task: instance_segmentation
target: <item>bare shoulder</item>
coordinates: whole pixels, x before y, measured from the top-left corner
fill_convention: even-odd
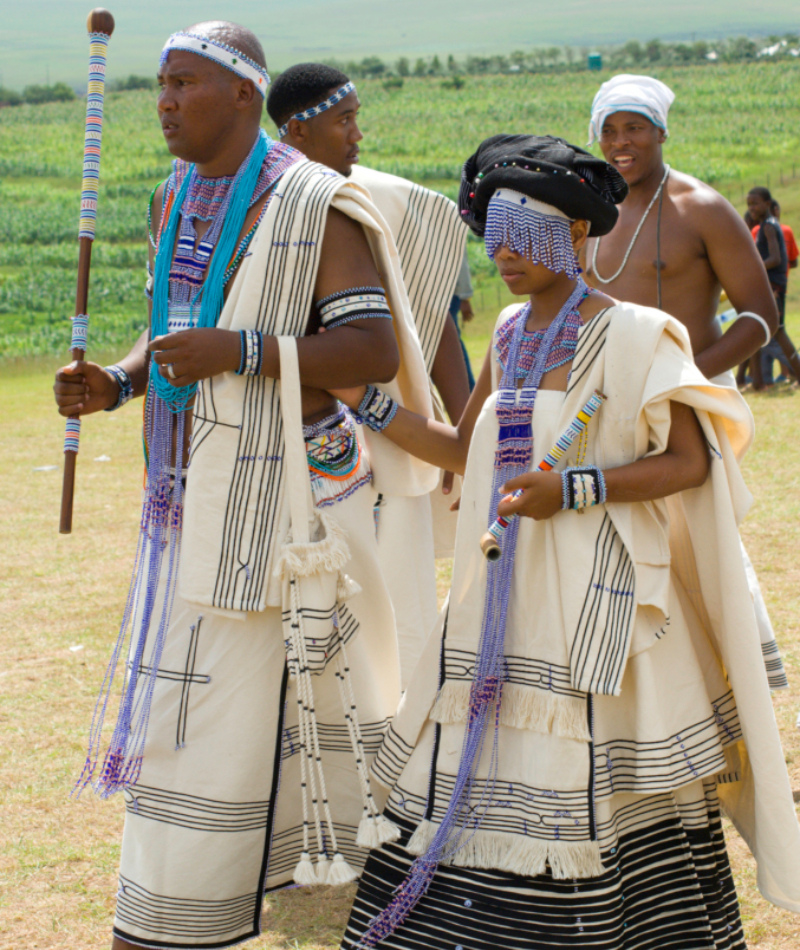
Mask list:
[[[366,238],[362,226],[352,218],[335,208],[330,208],[327,215],[324,239],[326,246],[330,243],[331,249],[336,248],[343,242],[352,250],[353,246],[367,247]]]
[[[742,231],[746,230],[741,218],[729,201],[709,185],[692,176],[673,169],[669,175],[668,194],[686,224],[693,226],[704,237],[719,237],[723,231],[729,229],[733,221]]]

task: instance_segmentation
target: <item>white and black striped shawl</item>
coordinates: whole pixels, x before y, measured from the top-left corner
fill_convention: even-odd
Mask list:
[[[374,203],[385,219],[395,241],[406,291],[422,348],[426,369],[430,373],[449,310],[468,232],[454,202],[442,195],[399,177],[356,165],[352,171],[352,180],[367,189]]]
[[[258,611],[280,603],[279,586],[272,577],[276,545],[280,544],[289,523],[283,488],[283,435],[276,380],[225,373],[204,381],[198,389],[184,520],[180,587],[183,598],[213,608],[235,611]],[[256,328],[267,334],[302,336],[307,326],[328,208],[335,207],[363,225],[387,293],[401,356],[401,366],[395,381],[383,387],[403,404],[424,415],[432,416],[427,375],[386,226],[363,191],[326,167],[305,160],[290,167],[278,184],[217,325],[230,330]],[[376,486],[386,494],[424,494],[436,485],[437,471],[396,448],[389,440],[366,433]]]

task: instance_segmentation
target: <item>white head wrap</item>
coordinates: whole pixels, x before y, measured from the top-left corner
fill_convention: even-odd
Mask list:
[[[616,112],[624,111],[642,114],[657,126],[667,132],[667,115],[675,96],[671,89],[661,81],[649,76],[626,74],[620,74],[602,84],[593,101],[589,132],[589,145],[600,139],[603,124],[608,116]]]

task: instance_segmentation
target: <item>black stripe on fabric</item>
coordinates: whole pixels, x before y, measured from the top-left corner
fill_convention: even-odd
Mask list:
[[[449,304],[452,297],[460,264],[460,256],[456,253],[460,246],[462,224],[451,202],[443,196],[414,184],[397,237],[396,244],[410,303],[422,349],[426,367],[429,373],[435,356],[444,323],[449,314]],[[449,268],[442,270],[442,261],[449,261]]]
[[[745,950],[736,897],[717,812],[709,812],[703,829],[685,829],[679,820],[658,822],[619,841],[614,853],[603,854],[606,872],[597,879],[555,881],[549,873],[531,878],[469,868],[439,867],[430,888],[402,927],[379,945],[387,950],[448,950],[460,946],[467,950],[579,950]],[[372,919],[387,903],[410,867],[411,857],[402,849],[414,827],[400,815],[389,815],[403,830],[401,842],[370,853],[341,948],[352,950]]]
[[[324,752],[352,754],[352,741],[346,724],[333,724],[318,722],[320,750]],[[386,719],[381,722],[359,724],[363,739],[364,749],[367,755],[374,756],[382,744],[390,720]],[[299,726],[295,725],[284,730],[284,747],[282,757],[283,761],[301,752],[301,746],[299,736]]]
[[[212,602],[217,606],[240,610],[255,610],[264,587],[278,511],[277,501],[283,475],[282,459],[276,464],[283,451],[282,427],[276,381],[260,377],[247,377],[237,459],[249,459],[263,455],[257,464],[251,461],[235,464],[225,510],[220,557]],[[309,319],[312,286],[318,266],[325,217],[334,193],[340,186],[339,176],[327,175],[311,162],[298,170],[281,193],[275,192],[272,199],[279,201],[271,236],[275,262],[265,270],[255,327],[268,334],[301,335]],[[285,254],[294,226],[304,235],[316,235],[319,240],[299,242],[300,246],[290,254]],[[254,530],[245,538],[243,530],[248,509],[254,507]],[[295,289],[287,302],[281,300],[280,291],[286,282]],[[257,447],[266,443],[266,452],[260,453]],[[296,199],[298,195],[303,199],[302,207]]]
[[[634,612],[634,588],[635,574],[633,564],[607,512],[596,537],[593,569],[571,648],[570,665],[574,673],[573,682],[585,683],[589,692],[610,693],[621,676]],[[592,662],[592,646],[600,643],[596,658]],[[599,622],[603,622],[603,630],[598,629]]]
[[[590,369],[604,347],[610,322],[609,307],[595,316],[580,332],[577,343],[567,388],[567,394],[571,392]]]
[[[247,894],[223,900],[193,899],[164,896],[147,890],[120,875],[117,899],[116,918],[119,922],[170,938],[176,938],[175,942],[148,941],[149,946],[166,947],[196,947],[198,938],[220,937],[220,941],[203,945],[221,947],[254,935],[243,931],[250,923],[252,916],[252,902],[261,898],[256,894]],[[114,927],[117,933],[135,944],[143,941],[141,937],[124,937],[120,928]]]
[[[265,831],[264,848],[261,867],[259,875],[258,892],[259,897],[254,908],[253,924],[254,934],[258,934],[260,930],[260,921],[262,909],[262,901],[261,897],[265,891],[265,884],[269,870],[276,809],[282,768],[281,763],[282,742],[283,738],[286,709],[286,702],[289,678],[288,673],[288,665],[284,662],[283,673],[278,698],[278,712],[275,745],[272,767],[272,780],[270,792],[270,804]]]
[[[256,830],[265,826],[270,801],[236,802],[214,800],[147,786],[137,785],[125,790],[126,811],[137,817],[192,830],[198,830],[211,833],[232,833]]]

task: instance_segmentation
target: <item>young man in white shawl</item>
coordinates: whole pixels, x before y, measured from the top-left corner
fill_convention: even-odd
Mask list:
[[[400,827],[401,841],[371,852],[342,947],[405,949],[451,946],[485,950],[697,948],[739,950],[745,945],[721,824],[721,809],[730,816],[756,855],[761,893],[779,905],[800,913],[800,833],[758,646],[736,528],[750,501],[736,461],[752,439],[752,419],[738,391],[710,383],[695,365],[686,328],[662,311],[616,301],[584,284],[576,257],[588,234],[607,235],[627,190],[620,173],[597,157],[552,137],[503,135],[486,140],[465,164],[459,203],[509,288],[529,302],[503,311],[469,406],[455,429],[398,408],[383,435],[423,459],[465,473],[451,594],[438,636],[431,637],[372,769],[391,789],[384,815]],[[353,404],[379,398],[359,388],[338,395]]]
[[[602,238],[590,236],[581,254],[588,283],[620,299],[665,310],[686,325],[697,365],[708,378],[725,385],[735,385],[732,370],[769,341],[778,326],[778,312],[770,285],[746,225],[731,204],[711,187],[688,175],[676,171],[663,161],[663,145],[668,136],[668,113],[675,94],[663,82],[648,76],[621,74],[604,83],[593,100],[588,143],[599,142],[604,158],[620,172],[629,188],[614,229]],[[784,665],[755,571],[745,551],[748,581],[758,616],[762,652],[772,689],[788,688]],[[722,288],[740,317],[723,335],[716,316]],[[752,360],[758,365],[756,387],[760,386],[760,361]]]
[[[379,816],[366,770],[401,694],[393,610],[377,564],[370,483],[378,490],[428,493],[436,483],[437,472],[390,446],[365,430],[325,391],[334,385],[382,379],[398,399],[430,415],[425,368],[384,221],[360,189],[263,133],[260,123],[268,80],[262,48],[250,30],[215,20],[172,35],[161,53],[158,111],[167,145],[178,161],[153,200],[154,262],[150,343],[135,347],[121,365],[73,364],[57,373],[56,399],[65,416],[115,408],[146,389],[145,432],[147,479],[139,545],[128,603],[96,712],[81,787],[90,784],[104,797],[123,789],[127,808],[114,932],[114,950],[135,946],[197,948],[230,946],[259,934],[263,892],[291,883],[338,884],[353,880],[368,848],[394,832]],[[118,683],[122,695],[114,735],[102,734],[103,714]]]
[[[448,311],[463,255],[467,231],[454,203],[444,196],[399,177],[360,166],[358,114],[361,104],[355,86],[343,72],[319,63],[301,63],[288,68],[272,84],[267,101],[268,112],[278,128],[281,141],[301,151],[312,160],[324,164],[365,188],[388,224],[394,238],[405,285],[430,378],[451,420],[458,421],[469,398],[468,376],[456,328]],[[442,487],[427,497],[379,496],[376,502],[376,523],[381,564],[395,611],[400,652],[402,682],[405,686],[437,617],[438,607],[434,557],[452,557],[457,514],[448,510],[453,474],[445,473]]]

